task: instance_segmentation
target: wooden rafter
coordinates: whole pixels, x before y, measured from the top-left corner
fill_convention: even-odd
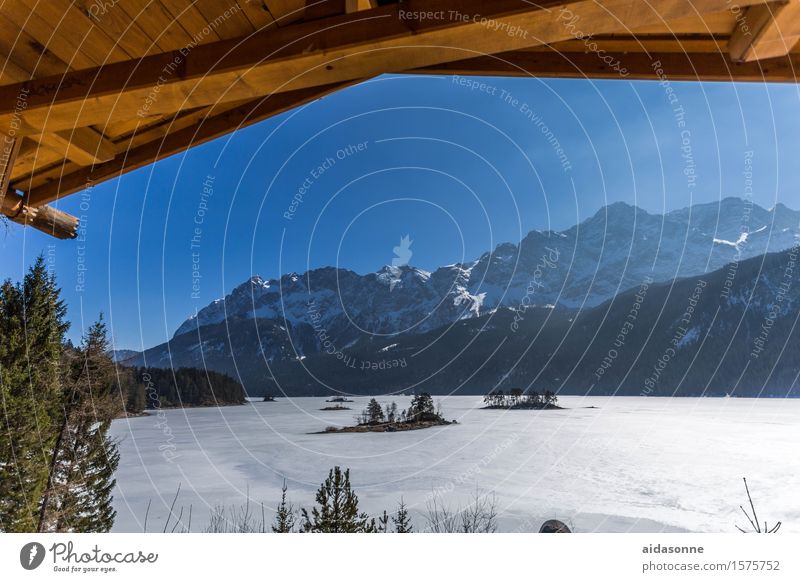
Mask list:
[[[346,0],[346,12],[349,13],[356,12],[369,9],[374,8],[378,6],[377,0]]]
[[[22,196],[11,190],[7,190],[0,198],[0,211],[12,221],[25,226],[30,226],[60,239],[69,239],[76,238],[79,221],[76,217],[52,207],[46,205],[35,207],[26,204]]]
[[[44,204],[84,189],[88,186],[101,182],[183,151],[192,146],[198,145],[227,134],[235,129],[247,126],[318,98],[343,86],[342,84],[337,84],[280,94],[261,99],[212,116],[205,117],[188,126],[167,134],[162,138],[131,148],[111,161],[61,176],[50,182],[32,189],[27,193],[26,202],[33,206]]]
[[[597,54],[582,52],[563,52],[557,55],[552,52],[536,51],[512,51],[495,55],[479,57],[408,71],[417,74],[569,78],[588,79],[615,79],[652,80],[659,75],[673,81],[765,82],[763,81],[794,83],[800,81],[800,55],[791,55],[755,62],[733,63],[722,52],[683,52],[677,51],[649,54],[641,52],[608,52],[603,54],[613,66],[598,58]],[[620,73],[619,67],[624,68],[624,74]]]
[[[44,204],[314,99],[334,89],[384,73],[487,75],[613,79],[645,79],[797,82],[800,52],[792,50],[800,38],[800,0],[587,0],[409,0],[387,5],[377,0],[238,0],[127,0],[98,18],[85,3],[68,0],[6,0],[0,13],[0,53],[6,63],[0,71],[0,141],[6,133],[15,136],[4,167],[0,168],[0,213],[63,238],[74,236],[78,220]],[[231,9],[229,17],[219,19],[221,12]]]
[[[800,0],[779,1],[748,8],[741,21],[737,21],[736,28],[730,38],[728,49],[731,59],[736,62],[748,62],[787,55],[800,39]]]
[[[458,17],[418,21],[404,16],[397,4],[258,33],[246,38],[200,45],[186,55],[167,53],[145,58],[0,88],[0,128],[9,125],[13,113],[7,103],[23,89],[31,92],[20,131],[30,133],[61,131],[89,125],[103,125],[128,117],[144,109],[147,114],[171,114],[182,108],[206,106],[219,101],[243,100],[283,91],[367,78],[382,73],[458,61],[472,54],[489,54],[527,48],[568,39],[575,33],[563,23],[562,5],[582,24],[584,33],[600,34],[628,30],[685,16],[690,10],[699,13],[725,10],[728,0],[663,0],[656,5],[619,0],[545,0],[537,4],[514,0],[498,0],[490,4],[476,0],[419,2],[411,0],[402,4],[402,10],[457,10]],[[176,61],[179,67],[165,78],[164,71],[173,68]],[[759,0],[741,0],[740,5],[755,4]],[[491,32],[486,22],[503,30]]]
[[[14,165],[22,144],[23,138],[8,134],[1,134],[0,139],[0,212],[11,220],[22,225],[29,225],[58,238],[74,238],[77,233],[78,219],[68,214],[47,206],[33,207],[26,203],[21,195],[9,188],[11,169]]]
[[[9,133],[2,133],[0,136],[0,196],[4,196],[8,189],[11,181],[12,169],[14,166],[22,144],[22,138]]]
[[[104,138],[102,134],[92,128],[87,127],[71,130],[64,130],[52,133],[36,135],[32,137],[41,144],[45,144],[51,149],[56,151],[72,162],[85,166],[106,162],[114,158],[116,154],[114,144]]]

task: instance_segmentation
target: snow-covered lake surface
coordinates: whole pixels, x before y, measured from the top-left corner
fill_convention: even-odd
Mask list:
[[[444,415],[460,424],[399,433],[309,434],[331,425],[349,425],[369,399],[355,398],[350,411],[323,412],[324,398],[284,398],[272,403],[252,402],[246,406],[168,410],[149,416],[114,421],[111,433],[120,440],[121,460],[117,475],[115,531],[140,532],[149,499],[148,531],[160,531],[179,483],[182,489],[175,507],[192,508],[192,531],[203,531],[213,505],[243,505],[248,494],[260,517],[262,503],[270,522],[285,477],[293,504],[311,508],[316,488],[334,465],[351,468],[351,478],[364,510],[376,514],[387,508],[391,513],[402,496],[412,512],[415,529],[424,529],[425,504],[435,495],[452,507],[466,503],[476,489],[497,494],[501,531],[536,531],[544,520],[557,517],[573,525],[575,531],[664,531],[731,532],[747,523],[738,506],[747,502],[741,478],[746,475],[761,521],[783,521],[783,531],[800,531],[800,400],[715,399],[615,397],[560,397],[560,404],[569,409],[557,411],[483,411],[480,397],[440,397]],[[401,409],[408,405],[408,397],[393,398]]]

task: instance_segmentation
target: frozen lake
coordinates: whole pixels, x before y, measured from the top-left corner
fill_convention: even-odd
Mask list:
[[[308,434],[331,425],[353,425],[353,416],[365,406],[368,398],[355,398],[350,411],[323,412],[324,398],[284,398],[272,403],[252,402],[246,406],[171,410],[149,416],[114,421],[111,434],[120,441],[121,460],[117,475],[115,531],[141,531],[148,500],[152,500],[147,531],[160,531],[179,482],[182,490],[176,506],[192,507],[192,532],[204,529],[212,506],[244,503],[248,494],[260,515],[262,502],[270,522],[285,477],[294,505],[311,508],[315,491],[333,465],[348,467],[363,510],[374,513],[394,509],[401,496],[411,508],[415,530],[424,529],[425,504],[435,494],[452,507],[465,503],[476,488],[497,494],[502,531],[536,531],[544,520],[558,517],[580,531],[665,531],[732,532],[747,522],[737,506],[748,503],[741,478],[747,476],[760,521],[783,521],[783,531],[800,532],[800,400],[713,399],[620,397],[560,397],[560,404],[569,409],[558,411],[511,411],[481,410],[481,397],[439,397],[446,418],[459,420],[457,425],[395,433]],[[402,410],[410,398],[378,398],[383,404],[394,399]]]

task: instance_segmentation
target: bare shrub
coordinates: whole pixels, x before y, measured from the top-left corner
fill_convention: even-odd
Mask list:
[[[252,511],[249,497],[245,504],[238,506],[232,505],[227,507],[219,504],[212,509],[209,524],[205,529],[205,533],[266,533],[267,529],[264,507],[261,503],[261,510],[259,515]]]
[[[779,521],[773,526],[769,528],[767,521],[764,521],[763,530],[758,518],[754,504],[747,483],[746,478],[743,478],[744,484],[748,499],[752,516],[747,511],[741,504],[740,508],[748,520],[753,532],[756,533],[776,533],[781,527],[782,523]],[[747,533],[749,532],[737,525],[735,526],[741,533]]]
[[[227,507],[222,505],[215,506],[210,513],[209,525],[205,529],[205,533],[265,533],[267,529],[264,505],[260,504],[260,513],[252,509],[248,490],[246,502],[239,506],[232,505]],[[187,512],[183,506],[176,508],[176,504],[182,487],[179,483],[163,528],[163,533],[191,533],[193,507],[190,504]],[[143,531],[147,534],[147,527],[151,504],[151,499],[147,505],[144,520]]]
[[[427,511],[426,520],[430,531],[436,533],[495,533],[498,527],[497,520],[497,497],[493,492],[489,494],[476,490],[471,501],[466,507],[453,509],[446,504],[437,500],[436,495],[427,504]]]

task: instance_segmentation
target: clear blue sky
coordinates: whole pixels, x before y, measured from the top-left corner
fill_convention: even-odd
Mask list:
[[[406,233],[413,239],[411,264],[426,269],[474,258],[502,241],[516,242],[531,229],[562,229],[590,216],[607,203],[625,201],[655,213],[742,194],[745,151],[753,150],[754,202],[770,208],[777,200],[798,209],[800,125],[798,88],[790,85],[672,83],[676,103],[670,104],[665,88],[654,82],[511,79],[472,79],[490,86],[473,88],[448,77],[381,77],[109,182],[60,202],[60,208],[85,217],[85,241],[56,241],[31,229],[12,227],[1,238],[0,276],[17,280],[36,255],[46,253],[63,287],[75,338],[102,310],[110,321],[117,348],[141,349],[167,340],[186,317],[256,273],[265,277],[331,264],[367,273],[392,262],[393,248]],[[683,131],[691,147],[696,178],[691,188],[681,148]],[[198,226],[205,181],[213,190]],[[549,129],[564,150],[560,159],[544,132]],[[302,185],[306,189],[289,220],[285,215]],[[192,272],[196,267],[201,275],[199,291],[192,296]],[[201,228],[197,247],[191,248],[195,228]],[[683,128],[673,109],[683,107]],[[86,284],[79,286],[82,266]]]

